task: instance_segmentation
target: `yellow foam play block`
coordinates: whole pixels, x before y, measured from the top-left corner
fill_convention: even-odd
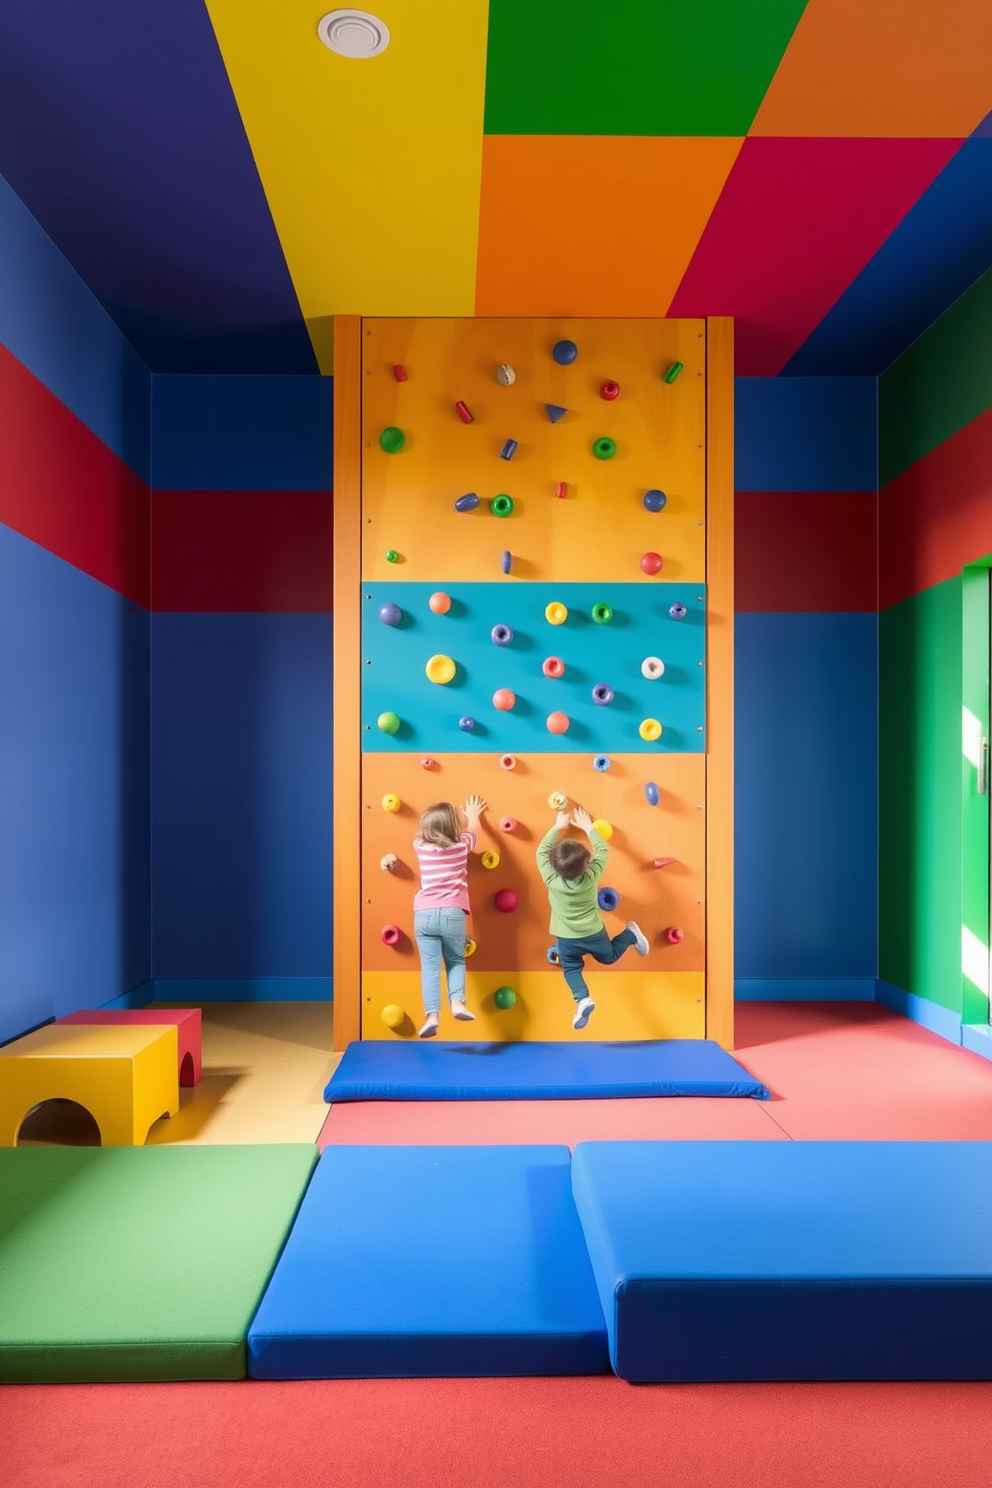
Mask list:
[[[0,1049],[0,1146],[14,1146],[24,1117],[36,1106],[50,1099],[68,1099],[84,1107],[96,1119],[104,1146],[135,1146],[144,1144],[151,1124],[163,1115],[173,1116],[179,1108],[177,1031],[175,1026],[100,1026],[50,1024]]]

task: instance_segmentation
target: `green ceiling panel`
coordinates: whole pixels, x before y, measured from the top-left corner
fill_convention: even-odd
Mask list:
[[[747,132],[808,0],[599,0],[490,0],[485,129],[487,134],[697,136],[741,136]]]

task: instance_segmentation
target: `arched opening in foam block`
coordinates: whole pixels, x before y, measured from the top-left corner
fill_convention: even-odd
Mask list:
[[[72,1100],[53,1098],[37,1104],[24,1116],[17,1134],[16,1146],[54,1145],[83,1147],[88,1146],[101,1146],[101,1135],[98,1123],[86,1107]]]
[[[192,1053],[188,1051],[184,1054],[180,1065],[179,1078],[179,1082],[181,1086],[192,1086],[194,1083],[194,1077],[195,1073]]]

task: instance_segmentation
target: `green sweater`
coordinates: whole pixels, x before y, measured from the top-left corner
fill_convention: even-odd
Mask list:
[[[594,830],[589,831],[589,841],[593,850],[590,864],[579,879],[566,880],[557,874],[550,863],[550,852],[559,835],[558,827],[552,827],[540,843],[536,856],[541,875],[548,889],[551,912],[550,931],[555,936],[574,939],[595,935],[604,927],[597,901],[597,885],[604,871],[608,855],[606,841]]]

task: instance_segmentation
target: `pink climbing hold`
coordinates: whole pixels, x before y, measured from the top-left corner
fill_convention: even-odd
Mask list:
[[[684,932],[680,927],[672,926],[667,929],[664,933],[665,939],[669,945],[679,945],[684,939]]]
[[[387,946],[394,947],[399,943],[401,937],[401,933],[398,927],[392,924],[388,924],[382,927],[380,934],[381,941]]]
[[[518,824],[516,818],[507,816],[500,819],[499,825],[502,832],[509,833],[514,832],[517,828]]]
[[[660,869],[678,861],[673,857],[657,857],[652,860],[652,867],[655,869]]]
[[[518,909],[519,898],[515,890],[505,888],[498,891],[494,898],[495,908],[504,913],[510,913]]]

